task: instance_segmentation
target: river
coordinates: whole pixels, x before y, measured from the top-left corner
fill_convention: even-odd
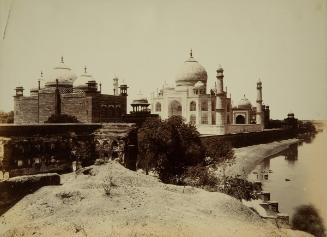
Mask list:
[[[291,147],[277,155],[267,158],[257,166],[249,176],[249,180],[261,180],[263,185],[263,190],[267,191],[271,193],[271,200],[279,202],[279,211],[283,213],[288,213],[291,219],[297,206],[305,204],[313,204],[319,211],[324,220],[325,226],[327,226],[327,139],[327,132],[325,127],[323,132],[318,133],[315,137],[308,138],[296,144],[291,145]]]

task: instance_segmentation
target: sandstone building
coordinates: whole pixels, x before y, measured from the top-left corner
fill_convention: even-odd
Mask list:
[[[101,93],[101,82],[99,85],[87,71],[86,66],[83,73],[78,79],[70,67],[65,64],[62,57],[61,62],[54,68],[52,73],[46,80],[44,87],[40,87],[40,79],[38,88],[30,89],[30,96],[24,96],[24,87],[16,87],[16,94],[14,97],[14,123],[21,124],[44,123],[52,114],[59,113],[75,116],[81,122],[86,123],[109,122],[115,119],[119,118],[127,113],[127,84],[118,85],[118,78],[114,78],[114,91],[113,95],[109,95]],[[41,72],[41,80],[43,76]],[[59,107],[60,111],[56,111]]]

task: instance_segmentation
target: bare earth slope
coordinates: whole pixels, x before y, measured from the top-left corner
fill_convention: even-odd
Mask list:
[[[94,166],[91,175],[83,175],[67,174],[62,176],[62,185],[44,187],[32,194],[25,197],[0,218],[0,236],[225,236],[308,236],[304,233],[278,229],[273,225],[264,221],[253,212],[235,199],[220,193],[212,193],[199,189],[194,188],[162,184],[156,178],[131,171],[114,162],[100,166]],[[112,189],[111,196],[105,195],[103,187],[104,178],[109,175],[113,178],[113,182],[116,186]]]

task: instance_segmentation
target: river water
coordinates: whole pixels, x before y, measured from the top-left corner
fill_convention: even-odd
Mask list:
[[[279,201],[279,211],[283,213],[287,213],[291,218],[297,206],[305,204],[313,204],[319,211],[324,220],[325,226],[327,226],[327,132],[325,127],[323,132],[318,133],[315,137],[308,138],[298,144],[291,145],[291,147],[277,155],[266,159],[255,168],[253,172],[249,176],[249,180],[260,180],[263,184],[263,190],[267,191],[271,193],[271,201]]]

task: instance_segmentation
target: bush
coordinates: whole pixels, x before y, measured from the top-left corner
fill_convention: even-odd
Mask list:
[[[227,160],[230,160],[234,158],[234,152],[230,143],[218,138],[214,138],[208,142],[203,144],[203,145],[205,149],[205,154],[209,159],[206,160],[207,165],[213,164],[217,164],[223,162]]]
[[[210,172],[209,167],[205,166],[203,166],[197,165],[199,166],[195,166],[188,168],[184,175],[183,179],[186,184],[189,185],[203,188],[209,191],[217,191],[218,185],[219,185],[219,181],[217,177],[213,174]]]
[[[314,206],[310,205],[304,205],[297,207],[292,219],[292,225],[293,229],[304,231],[314,235],[314,236],[319,237],[324,237],[326,236],[325,232],[325,228],[323,224],[323,222],[318,212]]]
[[[253,183],[246,180],[235,177],[225,177],[218,189],[219,191],[236,198],[240,200],[244,199],[245,200],[256,199],[255,192],[255,187]]]

